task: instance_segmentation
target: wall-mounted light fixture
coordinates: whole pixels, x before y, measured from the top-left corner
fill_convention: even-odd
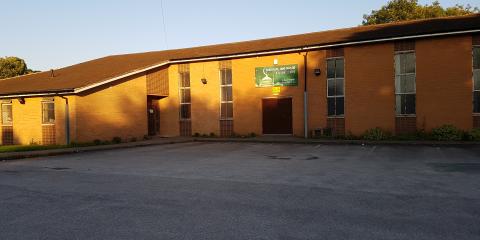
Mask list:
[[[202,78],[201,81],[205,86],[208,82],[206,78]]]
[[[18,99],[19,103],[21,104],[25,104],[25,98],[21,97],[19,98]]]
[[[321,74],[321,69],[314,69],[314,72],[315,76],[320,76]]]
[[[273,63],[274,65],[278,65],[278,59],[274,59]]]

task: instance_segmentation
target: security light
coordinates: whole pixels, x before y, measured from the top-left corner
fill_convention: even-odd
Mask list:
[[[315,76],[320,76],[321,74],[321,69],[315,69],[314,72]]]
[[[206,78],[202,78],[201,81],[205,86],[207,83],[207,79]]]

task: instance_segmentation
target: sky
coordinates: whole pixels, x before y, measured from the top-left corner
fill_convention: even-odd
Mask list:
[[[0,0],[0,57],[15,56],[25,59],[29,68],[36,70],[48,70],[67,66],[93,59],[110,55],[190,47],[273,37],[357,26],[361,24],[363,15],[381,7],[388,0],[243,0],[239,1],[213,0],[163,0],[164,14],[162,18],[162,2],[158,0],[30,0]],[[451,6],[458,4],[480,6],[480,0],[440,0],[441,6]],[[433,1],[419,0],[423,4]]]

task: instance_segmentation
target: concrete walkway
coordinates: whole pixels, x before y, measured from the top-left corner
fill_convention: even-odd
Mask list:
[[[26,158],[71,154],[80,152],[84,152],[108,150],[159,145],[192,142],[228,142],[261,143],[305,144],[339,145],[387,145],[410,146],[427,146],[476,147],[480,147],[480,142],[473,142],[423,141],[376,141],[354,140],[320,139],[306,139],[298,137],[288,136],[259,136],[261,137],[243,138],[220,138],[216,137],[210,138],[197,137],[199,138],[187,137],[161,138],[154,138],[150,140],[117,144],[93,146],[43,150],[16,152],[0,153],[0,160],[10,160]]]

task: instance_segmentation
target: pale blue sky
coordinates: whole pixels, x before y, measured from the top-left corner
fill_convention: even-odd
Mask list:
[[[264,38],[356,26],[362,23],[362,15],[385,4],[388,0],[328,0],[244,0],[240,1],[212,0],[163,0],[165,14],[167,47],[163,30],[160,0],[44,0],[40,1],[30,0],[0,0],[0,20],[2,27],[0,39],[0,56],[17,56],[25,59],[29,67],[36,70],[45,70],[62,67],[113,54],[117,54],[160,50]],[[442,6],[451,6],[456,3],[480,6],[479,0],[440,0]],[[433,1],[420,0],[421,3],[430,3]]]

